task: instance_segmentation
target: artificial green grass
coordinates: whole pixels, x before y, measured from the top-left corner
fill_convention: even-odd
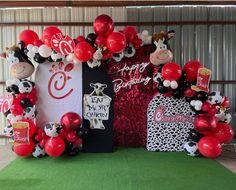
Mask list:
[[[130,148],[128,149],[119,149],[112,153],[101,154],[95,153],[82,153],[75,157],[64,156],[56,158],[52,158],[48,157],[40,159],[28,158],[18,158],[0,172],[0,190],[26,190],[30,189],[35,190],[112,190],[200,190],[232,190],[236,189],[236,175],[231,172],[219,164],[214,160],[203,158],[196,158],[190,157],[180,152],[167,153],[153,152],[148,152],[140,148]]]

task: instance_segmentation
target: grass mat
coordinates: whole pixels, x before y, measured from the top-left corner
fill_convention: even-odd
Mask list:
[[[205,158],[196,158],[188,156],[181,152],[162,153],[160,152],[148,152],[141,148],[130,148],[126,149],[118,149],[113,153],[82,153],[74,157],[64,156],[56,158],[47,157],[39,159],[31,158],[18,158],[6,167],[0,173],[0,190],[26,190],[30,189],[35,190],[112,190],[186,190],[225,190],[236,189],[236,175],[231,172],[213,160]]]

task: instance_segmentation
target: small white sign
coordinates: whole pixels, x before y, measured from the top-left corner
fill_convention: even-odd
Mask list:
[[[103,124],[103,120],[108,120],[109,118],[109,113],[110,103],[112,99],[108,96],[103,93],[103,91],[107,86],[106,84],[96,83],[95,84],[91,83],[90,86],[95,89],[91,92],[93,93],[84,95],[84,115],[83,113],[84,118],[90,121],[90,128],[93,129],[105,129],[105,127]]]

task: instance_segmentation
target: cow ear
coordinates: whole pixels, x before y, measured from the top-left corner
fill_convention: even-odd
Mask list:
[[[90,87],[94,88],[95,86],[95,84],[94,83],[90,83]]]
[[[171,30],[167,32],[167,40],[169,40],[174,37],[175,33],[175,31],[173,30]]]
[[[152,37],[153,41],[158,41],[158,33],[154,33]]]

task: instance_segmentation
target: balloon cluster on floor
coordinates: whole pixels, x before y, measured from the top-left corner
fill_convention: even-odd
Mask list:
[[[214,158],[220,155],[222,150],[222,144],[226,143],[231,141],[233,137],[233,130],[229,124],[231,120],[231,116],[229,112],[229,108],[230,104],[227,96],[223,96],[221,92],[217,91],[211,92],[208,91],[207,84],[203,84],[198,82],[199,73],[199,69],[203,67],[199,61],[189,61],[184,65],[183,69],[176,63],[173,62],[167,63],[164,65],[159,65],[159,71],[156,75],[157,87],[157,91],[167,96],[171,96],[171,95],[175,98],[185,98],[187,102],[189,102],[193,111],[195,112],[196,116],[194,122],[194,129],[190,133],[188,138],[188,142],[184,143],[184,150],[188,155],[193,156],[198,156],[199,154],[210,158]],[[206,81],[207,83],[210,81]]]

